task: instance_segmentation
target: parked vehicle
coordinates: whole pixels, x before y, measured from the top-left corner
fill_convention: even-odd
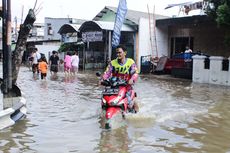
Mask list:
[[[209,57],[208,55],[198,52],[194,52],[190,53],[179,53],[172,56],[172,58],[168,58],[164,67],[164,71],[166,74],[170,74],[174,76],[175,77],[183,78],[192,79],[192,56],[197,55],[203,55],[207,57]]]

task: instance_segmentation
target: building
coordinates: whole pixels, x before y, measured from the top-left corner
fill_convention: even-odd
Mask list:
[[[34,23],[34,24],[30,32],[27,40],[30,41],[39,41],[44,40],[44,24],[42,23]]]
[[[61,36],[61,41],[64,43],[78,42],[79,36],[80,38],[79,33],[80,31],[79,30],[80,26],[87,20],[77,19],[75,19],[75,22],[73,23],[67,23],[61,26],[61,27],[58,31],[58,32]]]
[[[111,45],[111,41],[116,13],[117,8],[107,6],[101,10],[91,21],[86,21],[79,27],[75,26],[71,24],[62,26],[58,33],[62,33],[62,38],[66,38],[65,33],[71,33],[75,32],[74,35],[78,35],[84,43],[84,56],[82,52],[82,57],[84,61],[85,68],[94,68],[92,67],[100,68],[104,67],[107,59],[112,59],[116,56],[114,51]],[[120,43],[126,45],[128,54],[127,53],[127,57],[131,57],[137,61],[138,65],[140,65],[140,57],[142,56],[155,54],[156,50],[155,51],[151,48],[150,44],[149,19],[149,15],[148,13],[130,10],[128,10],[125,20],[122,27],[121,32]],[[167,53],[165,45],[161,45],[158,43],[164,43],[163,38],[158,40],[157,41],[159,51],[159,55],[163,55]],[[154,15],[155,19],[166,18],[165,16],[159,15]],[[157,35],[158,35],[162,32],[158,30]],[[153,14],[150,14],[152,19]],[[69,41],[64,40],[65,43]]]
[[[79,20],[72,18],[55,18],[45,17],[45,23],[44,27],[45,25],[44,32],[44,40],[60,40],[60,42],[62,38],[61,36],[58,32],[61,27],[66,24],[71,24],[76,23],[77,25],[78,21]]]
[[[127,56],[135,59],[140,70],[141,60],[141,56],[147,56],[160,57],[165,56],[172,57],[173,54],[184,52],[186,44],[194,51],[201,52],[210,55],[219,55],[229,57],[228,48],[224,43],[224,35],[227,29],[225,28],[218,28],[215,22],[206,15],[201,15],[173,18],[154,14],[150,14],[143,12],[128,10],[124,23],[121,30],[121,43],[126,45],[128,53]],[[111,46],[111,40],[116,13],[117,8],[106,6],[90,21],[86,21],[81,24],[67,24],[61,27],[58,33],[62,33],[63,42],[83,42],[84,46],[82,49],[81,57],[85,60],[86,68],[98,67],[97,63],[105,63],[108,58],[113,59],[115,56],[113,48]],[[155,19],[156,23],[154,27],[154,20],[149,19],[150,17]],[[153,36],[156,40],[154,42],[149,40],[153,40]],[[154,35],[150,31],[150,27],[152,32],[155,30]],[[75,36],[79,36],[77,40]],[[105,65],[101,64],[102,68]]]
[[[114,29],[114,24],[113,22],[101,21],[88,21],[83,23],[79,30],[80,30],[82,40],[85,44],[85,48],[84,51],[83,56],[85,68],[103,68],[106,66],[105,64],[107,60],[115,57],[115,52],[112,52],[111,42],[113,27]],[[122,43],[126,44],[127,50],[127,56],[129,57],[133,57],[134,55],[133,49],[134,43],[134,35],[135,31],[132,27],[127,25],[123,25],[121,31],[121,38],[120,38]]]
[[[225,43],[225,34],[227,33],[228,29],[227,27],[218,27],[216,22],[212,19],[206,15],[194,15],[196,16],[182,17],[178,18],[158,19],[156,22],[156,26],[158,29],[162,29],[164,30],[166,35],[165,40],[168,52],[167,55],[171,56],[174,54],[184,52],[185,50],[186,45],[187,45],[195,52],[199,52],[210,55],[215,56],[220,56],[229,57],[230,53],[229,47]]]
[[[76,19],[72,18],[55,18],[45,17],[45,22],[46,23],[42,24],[35,23],[34,26],[30,32],[27,42],[27,51],[30,52],[31,52],[31,48],[35,48],[34,47],[38,48],[38,51],[46,55],[47,59],[48,58],[53,50],[58,50],[60,47],[62,43],[62,39],[67,39],[67,37],[65,37],[63,38],[58,32],[61,27],[61,26],[80,22]],[[29,55],[29,53],[26,54]]]
[[[125,36],[125,32],[121,33],[121,43],[126,45],[128,52],[128,57],[133,57],[131,58],[135,59],[139,69],[140,69],[140,62],[141,56],[148,56],[146,55],[155,56],[162,56],[168,53],[167,52],[165,48],[166,48],[164,44],[165,43],[164,39],[167,35],[167,32],[165,30],[157,29],[156,30],[154,34],[153,33],[153,29],[151,33],[149,29],[154,28],[155,24],[155,20],[160,19],[168,18],[167,16],[137,11],[132,10],[128,10],[126,16],[123,26],[126,25],[132,28],[133,32],[129,33],[128,36]],[[93,19],[93,20],[98,21],[105,21],[114,22],[116,15],[117,9],[118,8],[114,7],[107,6],[97,14]],[[160,38],[155,41],[156,42],[151,42],[151,39],[153,40],[153,37]],[[154,46],[156,47],[151,47],[151,43]],[[114,51],[112,53],[112,57],[114,57],[113,55]]]

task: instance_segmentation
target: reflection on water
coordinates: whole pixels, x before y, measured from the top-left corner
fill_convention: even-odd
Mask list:
[[[32,138],[33,136],[29,134],[26,133],[27,127],[32,127],[35,125],[30,125],[27,120],[28,119],[26,119],[19,122],[13,126],[7,129],[2,130],[0,134],[1,141],[0,145],[1,151],[6,152],[22,152],[25,150],[35,152],[37,151],[30,149],[30,144],[33,144],[34,142]],[[25,126],[26,125],[28,126]]]
[[[120,152],[129,153],[129,145],[131,140],[129,140],[129,137],[127,132],[127,128],[125,127],[120,127],[122,128],[111,130],[113,131],[102,130],[100,136],[100,138],[99,143],[97,148],[96,146],[96,151],[102,153],[111,153]]]
[[[141,76],[135,87],[137,92],[140,111],[138,114],[130,114],[126,116],[126,126],[114,130],[106,131],[100,127],[100,94],[103,87],[97,86],[97,82],[94,72],[89,71],[81,72],[75,77],[66,78],[63,74],[59,73],[58,79],[51,80],[49,75],[46,81],[42,81],[38,79],[34,80],[30,71],[22,67],[18,84],[26,95],[28,114],[26,119],[19,122],[12,127],[4,130],[0,132],[0,150],[5,152],[52,153],[74,152],[87,153],[122,152],[127,153],[132,152],[141,153],[164,152],[215,152],[222,153],[230,151],[230,114],[229,110],[230,92],[230,87],[217,86],[205,84],[195,84],[188,80],[177,79],[166,76],[159,76],[149,75]]]

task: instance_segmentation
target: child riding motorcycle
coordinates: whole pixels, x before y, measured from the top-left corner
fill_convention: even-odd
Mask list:
[[[126,50],[125,46],[121,45],[116,46],[116,50],[117,58],[111,61],[107,67],[106,70],[103,75],[101,81],[100,79],[100,83],[104,80],[108,79],[111,77],[117,77],[126,80],[128,84],[126,96],[128,100],[128,106],[130,111],[135,113],[139,111],[139,109],[137,103],[131,99],[131,92],[133,89],[132,85],[137,81],[138,76],[138,72],[137,67],[133,59],[129,58],[126,58],[127,51]]]

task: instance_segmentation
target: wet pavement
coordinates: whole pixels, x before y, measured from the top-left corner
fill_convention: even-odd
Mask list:
[[[0,150],[5,153],[62,153],[70,152],[83,153],[113,153],[117,152],[128,153],[178,152],[216,152],[220,153],[230,152],[230,107],[229,103],[230,99],[230,87],[202,84],[195,84],[188,80],[172,78],[168,76],[154,75],[141,75],[135,87],[138,95],[138,100],[140,107],[140,113],[133,115],[128,115],[126,121],[126,126],[108,131],[101,128],[100,121],[100,94],[103,88],[98,86],[94,71],[80,71],[78,75],[74,78],[65,78],[64,74],[60,73],[58,80],[51,80],[49,75],[46,81],[39,80],[34,80],[31,72],[26,67],[22,67],[19,74],[18,85],[26,95],[28,112],[27,118],[21,121],[9,128],[5,129],[0,132]]]

